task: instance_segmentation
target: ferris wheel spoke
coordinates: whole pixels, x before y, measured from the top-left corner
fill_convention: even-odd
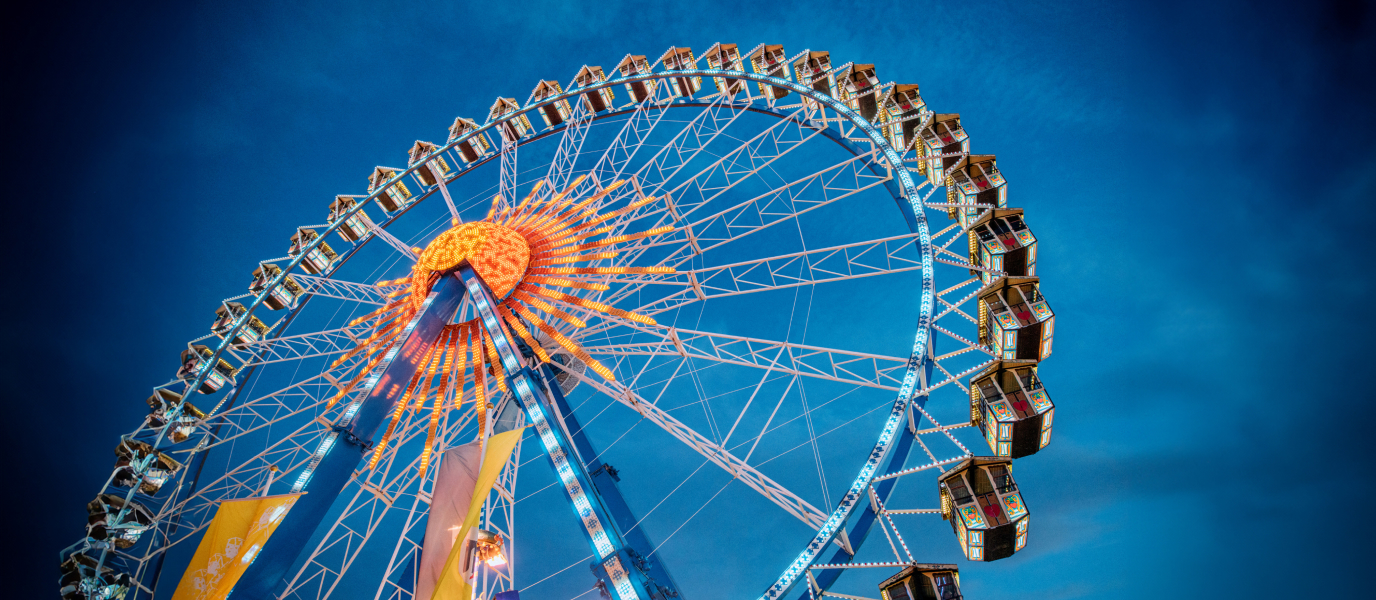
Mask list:
[[[900,358],[777,341],[666,327],[636,326],[637,331],[653,335],[656,339],[645,342],[584,346],[590,354],[617,356],[675,356],[757,368],[800,376],[821,379],[860,386],[897,391],[908,361]]]
[[[502,136],[503,143],[500,151],[499,196],[500,200],[498,210],[509,207],[514,207],[517,203],[516,190],[519,175],[517,162],[519,142],[508,139],[507,134],[503,129]]]
[[[369,324],[360,324],[355,326],[255,341],[231,346],[228,350],[239,359],[241,369],[252,366],[331,355],[350,350],[373,331]]]
[[[546,184],[539,190],[538,198],[544,200],[565,187],[571,176],[581,152],[582,146],[594,117],[581,102],[574,102],[572,109],[572,114],[561,137],[545,178]]]
[[[615,191],[603,204],[613,205],[638,193],[651,196],[656,195],[688,164],[692,162],[744,112],[739,106],[733,106],[729,97],[718,96],[699,112],[663,147],[658,151],[631,176],[636,186]],[[639,219],[638,212],[634,211],[618,218],[614,223],[620,228],[624,223]],[[623,164],[614,177],[621,177],[625,168]],[[656,86],[659,90],[668,86]]]
[[[293,274],[291,278],[303,288],[303,293],[334,298],[366,304],[379,305],[385,305],[388,301],[387,294],[401,286],[389,286],[381,287],[376,285],[344,281],[330,278],[303,274]]]
[[[571,375],[605,395],[634,410],[650,421],[738,479],[790,514],[811,527],[818,527],[825,521],[826,515],[806,501],[698,432],[684,424],[662,409],[641,397],[634,390],[617,384],[598,381],[557,364],[557,368]]]
[[[603,187],[620,178],[637,153],[667,112],[666,104],[673,100],[666,92],[667,86],[654,86],[645,99],[636,106],[617,135],[607,147],[591,169],[592,180],[584,185]],[[608,202],[604,201],[598,207]]]
[[[380,226],[370,221],[368,223],[375,237],[382,240],[412,262],[418,261],[418,257],[413,249]]]

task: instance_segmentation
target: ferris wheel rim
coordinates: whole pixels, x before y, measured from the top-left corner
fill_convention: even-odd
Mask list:
[[[830,96],[786,80],[748,72],[713,69],[693,69],[676,71],[664,71],[609,79],[592,86],[577,87],[538,103],[529,103],[518,111],[499,119],[491,120],[480,128],[452,140],[430,154],[414,160],[397,178],[413,173],[431,158],[503,123],[546,105],[576,97],[594,90],[633,82],[697,76],[719,76],[749,80],[788,89],[833,109],[865,133],[877,147],[875,160],[868,161],[867,167],[872,170],[881,165],[880,156],[889,164],[904,193],[893,195],[908,201],[907,206],[898,202],[906,217],[911,217],[910,226],[914,225],[923,262],[923,281],[918,330],[901,389],[872,454],[880,457],[868,463],[852,486],[852,490],[828,519],[813,541],[761,598],[775,598],[788,592],[806,567],[816,561],[820,551],[847,521],[858,500],[857,486],[862,489],[877,475],[873,469],[888,453],[913,391],[912,383],[927,356],[934,294],[931,236],[917,191],[921,186],[914,185],[899,155],[870,122]],[[356,206],[340,216],[316,239],[303,248],[267,287],[278,285],[302,264],[308,251],[315,248],[331,233],[338,231],[344,221],[386,192],[388,185],[384,185],[359,200]],[[258,295],[211,356],[211,364],[229,347],[235,333],[242,328],[265,297],[266,293]],[[782,119],[791,119],[790,115],[772,107],[766,109],[748,102],[726,104],[730,109],[765,114]],[[853,140],[824,126],[825,136],[858,157],[862,152]],[[378,226],[386,228],[438,190],[433,187]],[[666,111],[671,108],[698,108],[710,105],[692,98],[665,103],[652,108]],[[525,145],[555,134],[571,126],[566,124],[517,141],[517,145]],[[633,112],[636,107],[595,114],[593,120],[605,120]],[[496,158],[495,154],[447,179],[448,184]],[[341,259],[341,266],[376,236],[370,236],[352,247]],[[203,382],[209,371],[204,369],[188,386],[193,389]],[[295,318],[308,302],[308,297],[293,308],[287,318]],[[894,181],[885,182],[892,193]]]

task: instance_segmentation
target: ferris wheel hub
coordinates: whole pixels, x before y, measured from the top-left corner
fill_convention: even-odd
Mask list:
[[[502,225],[484,221],[477,221],[461,224],[446,231],[436,238],[421,254],[416,267],[436,272],[446,272],[456,268],[466,260],[487,282],[495,296],[502,298],[511,292],[522,279],[529,261],[530,249],[524,236]]]

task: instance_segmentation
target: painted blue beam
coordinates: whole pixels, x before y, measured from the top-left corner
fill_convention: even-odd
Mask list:
[[[400,341],[384,356],[380,372],[367,380],[363,397],[346,407],[344,414],[315,452],[321,458],[313,468],[309,465],[299,477],[297,486],[305,493],[297,502],[244,574],[231,594],[233,600],[253,600],[269,598],[315,533],[334,501],[365,457],[382,422],[391,413],[429,346],[452,319],[464,294],[464,285],[455,277],[443,277],[436,283],[421,309],[400,335]]]
[[[655,547],[638,524],[639,520],[630,508],[619,489],[618,478],[607,464],[597,459],[598,454],[582,429],[580,424],[563,395],[552,369],[548,364],[540,365],[540,373],[550,398],[560,414],[578,452],[577,457],[591,475],[592,483],[614,520],[626,543],[642,557],[647,566],[648,573],[666,597],[679,597],[677,585],[662,562],[653,554]]]
[[[643,558],[626,544],[606,504],[581,461],[569,451],[574,447],[563,430],[550,420],[553,413],[539,376],[519,358],[518,350],[495,314],[495,302],[488,286],[471,266],[463,262],[458,271],[502,363],[509,389],[513,391],[533,426],[565,494],[578,517],[593,550],[594,559],[593,570],[618,600],[659,600],[663,598],[651,576]]]

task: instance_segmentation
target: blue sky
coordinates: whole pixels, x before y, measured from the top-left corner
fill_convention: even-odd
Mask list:
[[[829,50],[840,61],[875,62],[885,81],[917,82],[936,111],[960,111],[978,152],[995,152],[1041,242],[1042,287],[1059,314],[1056,355],[1043,374],[1058,404],[1057,441],[1023,478],[1043,537],[1013,559],[962,571],[984,598],[1278,597],[1286,584],[1319,596],[1356,594],[1374,531],[1359,510],[1341,521],[1320,515],[1373,493],[1367,449],[1370,393],[1363,384],[1361,308],[1372,291],[1368,261],[1355,251],[1366,204],[1376,196],[1371,79],[1376,73],[1376,8],[1361,2],[1311,3],[1303,9],[1274,3],[831,3],[685,5],[522,3],[438,6],[333,2],[292,6],[240,3],[38,9],[6,18],[8,205],[18,209],[5,238],[12,275],[0,372],[15,433],[11,485],[20,486],[10,571],[35,598],[55,589],[57,551],[80,537],[85,505],[107,475],[115,439],[142,419],[147,388],[166,379],[179,344],[201,335],[218,300],[238,292],[257,260],[282,254],[290,225],[319,222],[332,194],[360,189],[371,165],[395,163],[406,142],[463,114],[478,114],[498,95],[522,97],[539,77],[567,81],[583,63],[610,65],[627,52],[653,54],[673,44],[704,48],[717,41]]]

